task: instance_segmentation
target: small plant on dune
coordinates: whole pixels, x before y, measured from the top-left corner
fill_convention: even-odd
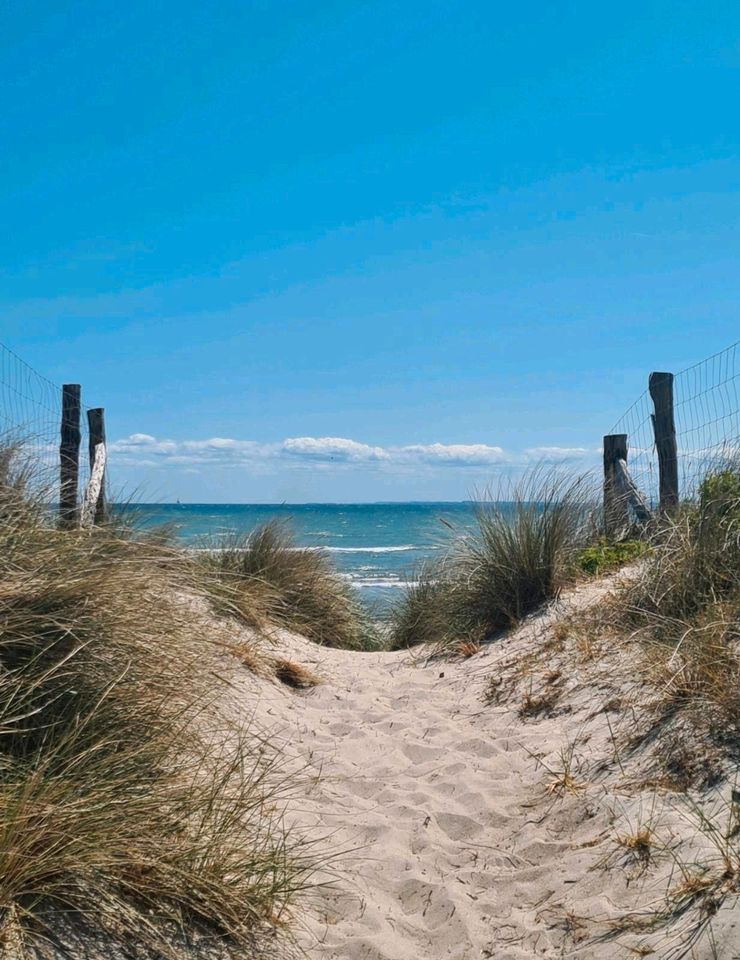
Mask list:
[[[576,556],[588,540],[591,490],[585,478],[570,479],[552,475],[543,477],[536,471],[503,500],[503,492],[496,498],[489,495],[477,504],[475,531],[453,543],[448,555],[440,563],[423,571],[419,579],[405,594],[393,615],[392,644],[397,649],[416,643],[431,642],[443,648],[464,640],[479,643],[491,639],[497,632],[514,624],[556,595],[573,574]]]
[[[334,570],[326,554],[320,550],[298,547],[288,527],[282,523],[274,521],[259,527],[244,537],[232,538],[202,553],[201,560],[211,577],[211,593],[220,609],[237,615],[250,625],[263,628],[270,624],[283,626],[302,634],[314,642],[327,646],[360,649],[374,644],[370,627],[350,584]]]
[[[581,761],[576,752],[578,744],[578,738],[565,742],[558,752],[558,759],[549,763],[545,762],[542,755],[524,748],[537,766],[541,766],[550,777],[544,791],[546,795],[561,799],[568,793],[576,794],[583,790],[584,786],[577,776],[581,766]]]
[[[0,897],[3,941],[23,957],[37,956],[42,947],[69,955],[80,938],[101,945],[101,955],[114,943],[134,955],[175,958],[194,955],[193,936],[257,952],[260,933],[273,928],[305,881],[309,864],[290,844],[278,816],[285,785],[278,755],[248,731],[208,720],[217,691],[209,664],[208,627],[181,598],[192,589],[192,563],[183,553],[123,535],[114,525],[88,531],[61,531],[52,526],[43,503],[35,503],[12,476],[12,457],[0,482],[0,733]]]
[[[657,855],[669,862],[663,895],[610,922],[610,931],[598,939],[603,941],[622,933],[656,933],[666,929],[666,939],[651,938],[651,952],[672,958],[718,956],[712,929],[713,920],[724,907],[735,910],[740,894],[740,848],[738,844],[737,790],[726,783],[713,793],[702,793],[700,802],[685,794],[663,804],[664,793],[654,794],[649,819],[628,832],[615,837],[616,843],[638,867],[640,875],[650,866]],[[669,811],[689,828],[686,832],[678,830],[676,820],[661,827],[656,818],[658,812],[661,819]],[[613,857],[607,856],[601,863],[607,867]]]
[[[622,809],[619,812],[619,827],[614,830],[612,847],[607,850],[599,865],[607,869],[617,863],[628,869],[633,876],[641,876],[660,854],[665,853],[666,845],[661,838],[664,832],[662,818],[664,811],[658,794],[654,793],[648,798],[641,797],[637,809],[633,805],[634,799],[630,796],[626,805],[617,793],[614,798]],[[621,760],[617,760],[622,771]],[[616,820],[617,811],[613,811]]]
[[[644,541],[631,539],[614,542],[601,538],[596,543],[583,549],[577,556],[577,565],[586,574],[594,576],[609,572],[634,561],[644,555],[648,548]]]
[[[712,943],[712,920],[725,904],[735,905],[740,895],[740,851],[735,830],[737,821],[734,799],[729,802],[719,794],[705,797],[701,805],[687,796],[673,806],[691,828],[686,853],[683,844],[670,843],[661,847],[674,863],[669,877],[664,906],[643,917],[643,925],[656,929],[685,916],[688,921],[678,936],[672,934],[675,956],[695,956],[694,951],[702,941]]]
[[[252,673],[258,676],[268,677],[274,674],[273,668],[270,657],[266,655],[260,644],[256,643],[252,638],[235,640],[230,638],[224,641],[216,641],[216,645],[230,654]]]
[[[585,788],[577,777],[579,762],[575,753],[576,741],[566,743],[559,751],[559,761],[557,765],[549,766],[540,761],[552,778],[546,788],[547,794],[561,799],[568,793],[577,793]]]
[[[321,683],[320,678],[311,671],[296,662],[286,659],[277,659],[274,665],[274,673],[277,679],[286,685],[296,689],[307,689],[316,686]]]
[[[643,827],[632,833],[617,836],[617,843],[621,847],[632,857],[636,859],[641,865],[647,865],[652,858],[655,841],[652,831],[647,827]]]
[[[530,690],[524,696],[519,711],[520,718],[524,719],[537,717],[543,714],[547,715],[551,713],[559,698],[561,692],[556,686],[540,694],[535,694]]]
[[[470,641],[461,641],[461,642],[453,646],[451,652],[455,655],[462,659],[467,659],[476,655],[481,652],[481,645]]]

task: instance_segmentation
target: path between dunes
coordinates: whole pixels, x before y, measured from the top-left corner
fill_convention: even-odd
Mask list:
[[[568,742],[598,757],[611,754],[610,732],[604,721],[603,703],[613,692],[611,677],[594,675],[587,685],[574,683],[553,715],[523,722],[516,706],[486,706],[481,698],[497,663],[527,655],[564,612],[600,599],[609,583],[580,588],[559,604],[469,660],[423,662],[404,653],[362,654],[319,648],[291,635],[282,636],[281,652],[316,671],[325,682],[308,693],[294,693],[278,687],[261,688],[257,718],[282,731],[289,748],[318,774],[293,813],[299,827],[338,855],[336,863],[320,878],[336,882],[315,892],[299,928],[299,945],[315,960],[428,960],[490,958],[497,960],[571,956],[605,958],[630,956],[623,942],[593,945],[592,937],[631,893],[629,876],[595,869],[598,843],[613,835],[614,808],[604,801],[602,788],[555,797],[548,787]]]
[[[539,840],[525,831],[516,842],[501,843],[501,836],[511,837],[522,825],[522,797],[532,795],[525,785],[535,779],[532,758],[506,728],[493,731],[481,716],[482,663],[410,665],[407,658],[385,656],[366,663],[356,657],[331,661],[329,682],[312,697],[299,728],[303,743],[324,760],[316,827],[334,831],[335,844],[346,850],[354,848],[355,890],[341,882],[339,891],[326,891],[302,944],[318,956],[372,960],[486,956],[495,924],[498,938],[507,936],[504,920],[512,923],[511,934],[532,923],[521,906],[524,887],[537,883],[552,866],[537,866]]]

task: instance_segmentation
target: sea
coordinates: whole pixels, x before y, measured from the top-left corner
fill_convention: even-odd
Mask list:
[[[137,524],[143,527],[169,525],[184,545],[194,549],[211,547],[219,537],[243,534],[268,521],[278,520],[288,524],[297,545],[327,551],[339,573],[349,581],[363,604],[374,617],[384,620],[405,585],[411,582],[422,566],[448,548],[451,539],[469,529],[474,523],[474,505],[470,502],[412,502],[404,503],[320,504],[137,504],[134,508]]]

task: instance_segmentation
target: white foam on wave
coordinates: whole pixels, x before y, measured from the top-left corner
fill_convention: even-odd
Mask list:
[[[393,546],[351,547],[322,546],[309,548],[328,552],[341,553],[372,553],[376,554],[381,553],[404,552],[419,549],[419,547],[412,545],[395,545]]]
[[[351,585],[358,588],[371,588],[375,587],[382,588],[404,588],[410,585],[411,581],[393,579],[373,578],[368,578],[358,579],[350,578]]]
[[[338,553],[367,553],[376,554],[411,551],[421,549],[413,545],[404,545],[380,547],[340,547],[315,545],[313,546],[298,546],[287,548],[293,551],[303,551],[303,550]],[[248,553],[249,547],[228,547],[217,546],[195,547],[191,546],[186,548],[193,552],[218,553],[226,552],[241,553]]]

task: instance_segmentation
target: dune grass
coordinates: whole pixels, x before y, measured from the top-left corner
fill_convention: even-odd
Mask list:
[[[574,572],[576,557],[591,535],[592,487],[585,477],[571,478],[536,471],[511,491],[498,491],[495,497],[489,495],[477,504],[475,530],[455,541],[441,561],[425,567],[393,612],[392,646],[399,648],[429,642],[444,650],[462,641],[481,643],[513,624],[556,595]]]
[[[298,547],[289,527],[284,522],[272,521],[258,527],[248,534],[220,541],[201,554],[201,563],[210,575],[212,596],[219,610],[236,614],[247,624],[260,628],[270,625],[279,625],[303,635],[317,644],[358,650],[378,646],[370,625],[349,583],[335,571],[326,553],[318,549]]]
[[[740,467],[734,463],[709,471],[701,485],[696,500],[663,518],[654,535],[649,554],[641,565],[639,575],[626,584],[618,597],[616,611],[621,624],[632,631],[645,647],[649,675],[656,684],[667,707],[688,706],[705,720],[712,718],[724,737],[737,737],[740,720]]]
[[[40,948],[64,952],[83,931],[87,941],[121,945],[130,955],[177,958],[197,954],[195,942],[232,944],[259,956],[259,939],[277,928],[312,867],[280,824],[281,798],[289,787],[277,754],[248,730],[210,721],[218,689],[206,625],[201,625],[182,597],[192,590],[192,563],[184,554],[154,540],[133,540],[114,525],[85,532],[56,530],[43,505],[30,496],[9,452],[0,458],[0,939],[20,956],[35,956]]]

